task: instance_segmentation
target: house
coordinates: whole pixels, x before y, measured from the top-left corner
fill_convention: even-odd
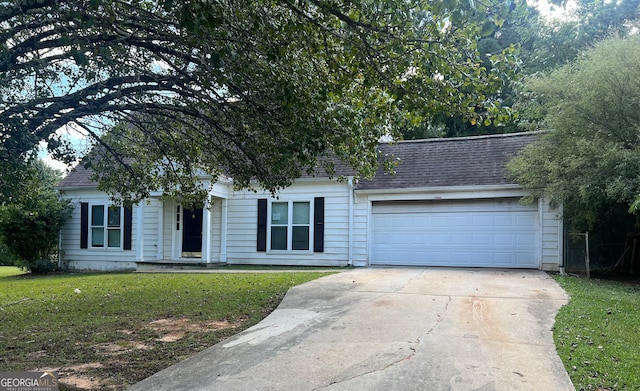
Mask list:
[[[267,192],[234,191],[230,181],[220,180],[212,183],[208,205],[202,209],[192,210],[158,193],[130,208],[111,206],[108,197],[89,180],[90,171],[79,167],[60,182],[59,189],[75,206],[72,217],[61,231],[62,264],[73,270],[132,270],[145,262],[187,262],[205,265],[221,263],[232,264],[333,266],[402,265],[558,269],[562,258],[562,211],[553,209],[545,199],[525,206],[519,199],[527,193],[522,187],[505,179],[505,163],[536,138],[536,134],[517,134],[409,141],[381,145],[382,151],[400,159],[394,176],[380,170],[372,180],[356,181],[351,175],[342,181],[322,176],[300,178],[274,198]]]

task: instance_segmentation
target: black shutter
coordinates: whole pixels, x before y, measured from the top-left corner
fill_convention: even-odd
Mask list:
[[[88,248],[88,229],[89,231],[88,222],[88,203],[84,202],[80,204],[81,220],[80,225],[81,223],[80,234],[80,249],[84,249]]]
[[[258,204],[257,227],[257,252],[265,252],[267,248],[267,199],[258,199]]]
[[[132,250],[132,206],[125,206],[124,209],[124,225],[123,227],[124,231],[123,250]]]
[[[314,200],[314,239],[313,252],[324,252],[324,197],[315,197]]]

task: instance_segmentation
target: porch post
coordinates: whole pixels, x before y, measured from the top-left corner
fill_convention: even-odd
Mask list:
[[[158,223],[157,238],[156,243],[157,249],[156,260],[164,260],[164,242],[163,238],[164,228],[164,210],[165,202],[162,200],[157,200],[158,204]]]
[[[225,262],[226,264],[227,258],[227,203],[227,199],[223,198],[221,201],[221,227],[220,250],[220,262]]]
[[[146,201],[142,200],[138,205],[136,219],[136,261],[144,261],[144,231],[143,220]]]
[[[207,263],[211,262],[211,208],[213,207],[213,203],[208,199],[204,206],[203,211],[203,231],[202,256],[202,260]]]

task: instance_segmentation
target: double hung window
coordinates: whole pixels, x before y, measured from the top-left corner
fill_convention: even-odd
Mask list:
[[[270,229],[270,250],[310,250],[310,231],[311,213],[310,202],[306,201],[291,201],[287,202],[271,202]]]
[[[91,247],[98,248],[122,248],[122,234],[123,208],[119,206],[97,205],[91,205],[90,226],[90,231]]]

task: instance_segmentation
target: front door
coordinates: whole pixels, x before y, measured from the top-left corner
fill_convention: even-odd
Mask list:
[[[185,208],[183,216],[182,252],[182,257],[189,258],[200,258],[202,255],[202,237],[203,215],[203,208],[189,209]]]

